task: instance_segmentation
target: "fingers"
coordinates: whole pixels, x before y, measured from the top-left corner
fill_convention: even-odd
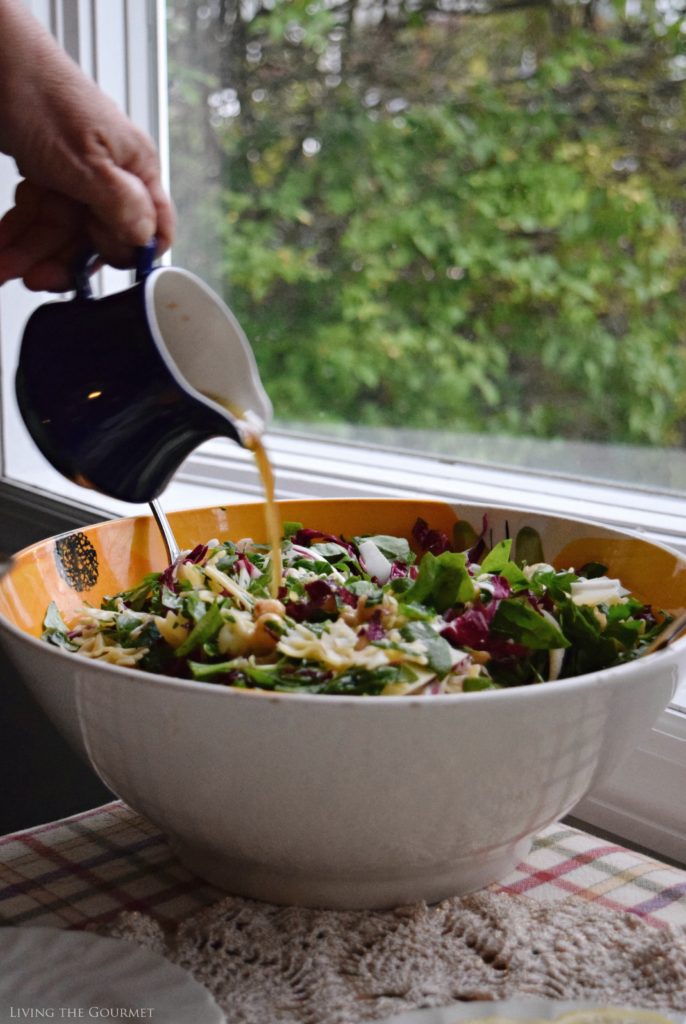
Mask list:
[[[173,235],[174,221],[173,210],[159,181],[149,188],[135,175],[117,168],[110,168],[107,177],[109,184],[106,221],[94,216],[84,204],[26,181],[20,183],[15,194],[15,206],[0,221],[0,285],[13,278],[22,278],[27,288],[34,290],[65,291],[74,288],[74,270],[87,251],[97,252],[107,263],[119,268],[131,267],[135,262],[135,248],[156,236],[158,256],[169,247]]]
[[[167,250],[172,242],[174,227],[174,211],[158,179],[149,184],[129,171],[111,166],[100,182],[107,181],[108,202],[89,203],[91,215],[88,221],[88,230],[96,251],[102,255],[105,261],[116,267],[130,267],[135,261],[133,248],[146,244],[152,237],[156,239],[158,255]]]
[[[39,189],[27,182],[22,182],[16,191],[15,206],[0,222],[0,284],[14,278],[22,277],[29,288],[37,289],[64,290],[72,286],[70,281],[75,263],[84,249],[84,233],[85,211],[76,204],[56,194]],[[47,263],[51,268],[46,272],[42,266]]]
[[[150,139],[125,121],[127,143],[135,143],[134,155],[120,152],[122,146],[107,146],[99,136],[87,148],[88,159],[82,163],[78,175],[72,167],[66,178],[63,165],[57,188],[26,180],[19,184],[15,194],[15,207],[0,220],[0,285],[11,278],[22,278],[27,287],[36,290],[67,290],[73,287],[74,266],[85,250],[95,251],[111,266],[126,268],[135,265],[135,248],[155,237],[158,255],[168,249],[173,237],[175,220],[172,205],[161,184],[156,153]]]
[[[52,257],[35,264],[23,277],[24,284],[29,290],[36,291],[63,292],[74,290],[75,286],[75,268],[78,264],[82,252],[68,247]],[[96,261],[94,265],[89,265],[89,273],[94,273],[102,264]]]
[[[86,140],[79,179],[79,199],[89,207],[91,229],[97,239],[99,249],[106,260],[116,266],[131,266],[133,248],[144,244],[155,236],[159,254],[170,246],[173,237],[175,221],[172,205],[161,183],[157,154],[151,139],[136,128],[118,111],[112,112],[107,132],[90,133]]]

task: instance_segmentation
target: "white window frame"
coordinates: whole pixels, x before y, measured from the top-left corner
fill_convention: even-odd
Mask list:
[[[276,472],[278,493],[280,497],[377,495],[430,496],[451,500],[515,506],[592,519],[642,532],[647,536],[686,552],[686,499],[680,496],[548,474],[485,466],[464,460],[423,456],[275,431],[266,438]],[[168,153],[166,93],[165,0],[25,0],[68,50],[133,119],[157,139],[167,181]],[[686,862],[686,714],[670,707],[619,774],[574,809],[574,817],[678,861]],[[98,497],[64,481],[38,456],[19,419],[13,395],[14,365],[22,326],[30,311],[47,297],[33,295],[14,282],[0,289],[0,330],[2,382],[0,436],[0,468],[4,480],[43,516],[52,496],[84,506],[95,505],[103,514],[130,513],[138,509]],[[205,503],[252,500],[262,493],[250,455],[227,442],[215,441],[203,446],[186,461],[163,501],[170,507],[195,506]],[[11,161],[0,157],[0,210],[7,207],[16,175]],[[114,291],[122,286],[122,273],[108,270],[101,274],[100,288]],[[682,684],[683,702],[686,707],[686,684]]]

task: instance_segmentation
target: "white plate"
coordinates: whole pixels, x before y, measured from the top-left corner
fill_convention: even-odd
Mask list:
[[[415,1010],[406,1012],[375,1022],[375,1024],[462,1024],[467,1021],[483,1018],[497,1017],[524,1020],[538,1019],[551,1020],[561,1014],[580,1009],[597,1008],[608,1008],[610,1004],[601,1004],[597,1001],[566,1001],[535,997],[517,997],[504,1001],[481,1001],[454,1003],[448,1006]],[[677,1024],[686,1024],[686,1015],[662,1010],[654,1010],[662,1017]]]
[[[16,1020],[45,1019],[60,1021],[79,1020],[83,1022],[133,1020],[164,1024],[225,1024],[225,1017],[208,991],[192,978],[191,974],[156,954],[123,941],[83,932],[44,927],[0,927],[0,1024],[16,1024]]]

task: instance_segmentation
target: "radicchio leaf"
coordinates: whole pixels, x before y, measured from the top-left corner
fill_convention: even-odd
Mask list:
[[[359,632],[359,635],[364,637],[371,643],[384,639],[388,633],[381,623],[381,616],[378,610]]]
[[[427,522],[419,516],[412,529],[412,535],[418,544],[424,551],[428,551],[435,555],[439,555],[447,551],[451,551],[452,547],[449,538],[443,532],[430,528]]]
[[[489,528],[488,517],[485,513],[482,519],[482,530],[476,543],[467,553],[467,561],[473,563],[480,563],[487,547],[485,538]]]
[[[303,601],[289,601],[286,605],[286,614],[297,622],[310,621],[316,621],[337,614],[336,588],[323,579],[315,579],[304,586],[308,598]]]
[[[396,561],[392,563],[389,580],[400,578],[406,578],[409,576],[415,579],[418,569],[414,566],[409,567],[403,562]],[[411,575],[413,568],[414,570],[414,576]]]
[[[469,610],[453,618],[449,625],[439,634],[453,646],[459,648],[467,647],[474,650],[487,652],[497,660],[514,656],[526,656],[528,649],[501,636],[491,634],[491,624],[500,603],[495,597],[485,606],[479,601]],[[506,580],[502,580],[503,583],[509,587]]]
[[[240,553],[237,558],[236,565],[244,569],[247,573],[250,579],[253,579],[262,575],[261,571],[250,561],[244,553]]]
[[[345,549],[352,558],[357,561],[358,555],[354,546],[341,537],[308,528],[302,528],[292,535],[291,540],[292,544],[308,548],[314,543],[325,542],[335,543]]]
[[[177,592],[176,573],[178,565],[178,562],[175,561],[166,568],[161,575],[161,582],[162,586],[166,586],[169,590],[175,593]]]
[[[199,544],[183,557],[183,562],[187,563],[196,564],[203,562],[207,555],[208,551],[208,545],[204,544]]]

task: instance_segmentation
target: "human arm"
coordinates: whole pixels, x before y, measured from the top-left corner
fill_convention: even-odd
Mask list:
[[[165,251],[172,242],[175,215],[161,183],[158,158],[153,141],[127,118],[112,101],[73,62],[19,0],[0,0],[0,150],[13,157],[24,179],[17,188],[14,207],[0,220],[0,284],[17,276],[31,289],[65,290],[70,287],[75,263],[89,250],[98,252],[104,261],[119,267],[132,265],[134,247],[156,236],[159,252]]]

